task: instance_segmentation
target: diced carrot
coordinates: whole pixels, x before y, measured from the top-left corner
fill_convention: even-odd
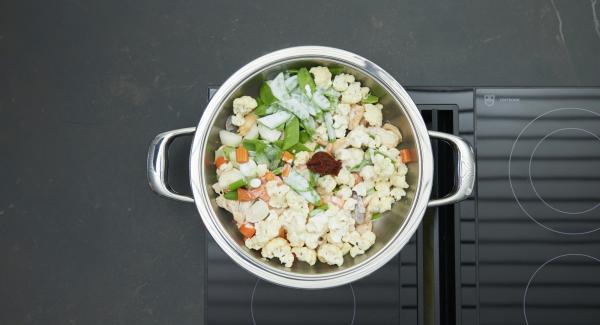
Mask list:
[[[286,164],[282,169],[282,173],[280,174],[284,177],[287,177],[289,175],[291,168],[292,167],[288,164]]]
[[[253,224],[249,223],[245,223],[241,225],[240,224],[239,230],[242,235],[246,238],[251,238],[255,235],[256,231],[256,230]]]
[[[275,176],[273,172],[269,171],[264,175],[266,181],[271,181],[275,179]]]
[[[405,148],[400,150],[400,158],[401,162],[405,164],[410,163],[416,161],[416,153],[414,149]]]
[[[215,160],[215,165],[217,169],[222,165],[228,162],[226,158],[223,156],[218,156]]]
[[[287,163],[291,163],[293,161],[294,157],[295,156],[291,153],[287,151],[284,151],[282,155],[282,160]]]
[[[238,201],[244,201],[242,202],[251,201],[255,199],[255,198],[253,194],[248,190],[242,188],[238,188],[237,191],[238,197]]]
[[[243,163],[248,162],[249,158],[249,155],[248,150],[241,145],[236,148],[236,161],[239,163]]]

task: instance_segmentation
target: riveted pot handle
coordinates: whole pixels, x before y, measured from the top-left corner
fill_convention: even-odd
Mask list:
[[[147,172],[149,184],[153,191],[162,196],[180,201],[189,202],[194,202],[194,198],[176,193],[167,185],[167,175],[166,175],[168,159],[168,148],[171,143],[176,137],[195,133],[196,127],[189,127],[165,132],[157,135],[150,145],[147,160]]]
[[[475,160],[473,151],[470,145],[462,139],[453,135],[445,133],[433,131],[429,131],[429,136],[432,138],[436,138],[450,143],[457,152],[458,156],[456,169],[457,175],[457,182],[453,191],[444,197],[442,198],[430,200],[427,207],[435,207],[454,203],[465,199],[472,193],[474,186],[476,171]]]

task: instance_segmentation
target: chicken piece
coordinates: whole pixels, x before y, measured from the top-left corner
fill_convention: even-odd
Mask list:
[[[365,108],[361,105],[353,104],[355,105],[351,105],[351,108],[349,114],[349,119],[348,130],[352,130],[358,126],[365,113]]]

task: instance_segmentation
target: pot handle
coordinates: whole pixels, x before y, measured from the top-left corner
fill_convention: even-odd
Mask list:
[[[176,137],[184,135],[193,134],[197,128],[191,127],[168,131],[157,135],[150,145],[147,160],[147,173],[149,184],[152,190],[158,194],[165,197],[180,201],[189,202],[194,202],[193,198],[188,196],[177,194],[167,184],[167,175],[166,175],[168,159],[168,149],[170,144]]]
[[[462,200],[468,197],[473,191],[476,173],[475,159],[473,151],[471,147],[467,142],[460,138],[451,134],[433,131],[429,131],[429,136],[432,138],[436,138],[450,143],[457,152],[458,158],[456,170],[457,174],[457,183],[454,190],[443,198],[429,200],[428,207],[435,207],[454,203]]]

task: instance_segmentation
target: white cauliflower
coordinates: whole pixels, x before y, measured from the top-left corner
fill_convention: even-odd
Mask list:
[[[376,141],[385,146],[389,148],[395,148],[399,144],[401,139],[398,135],[391,131],[389,131],[379,127],[369,127],[367,130],[370,135],[374,137]]]
[[[382,213],[391,210],[391,207],[394,202],[395,201],[393,197],[389,196],[385,196],[381,197],[377,196],[375,196],[371,198],[367,207],[367,211],[374,213]]]
[[[352,190],[356,192],[358,195],[362,196],[366,196],[368,191],[374,186],[373,181],[369,179],[366,179],[362,181],[364,182],[358,183],[358,184],[354,186]]]
[[[367,96],[369,94],[370,90],[368,87],[361,87],[361,90],[360,91],[363,98]]]
[[[232,168],[232,169],[222,172],[219,176],[218,182],[219,182],[220,187],[224,189],[228,187],[231,184],[244,178],[243,175],[238,169]]]
[[[305,165],[308,161],[310,158],[310,153],[305,151],[301,151],[296,154],[294,160],[294,166]]]
[[[340,115],[347,116],[348,116],[351,110],[351,106],[348,104],[343,103],[339,103],[337,106],[336,110],[335,112]]]
[[[407,174],[408,170],[408,168],[404,163],[400,162],[399,162],[397,168],[398,172],[397,170],[398,175],[402,175],[403,176]]]
[[[327,236],[328,242],[333,243],[341,243],[342,237],[354,228],[354,220],[351,216],[349,212],[344,210],[340,210],[334,215],[330,216],[328,222],[329,232]]]
[[[338,138],[344,138],[346,134],[348,127],[349,120],[347,115],[336,114],[333,116],[334,124],[333,122],[333,127],[335,131],[335,136]]]
[[[343,91],[341,101],[343,103],[351,104],[355,104],[360,102],[362,98],[360,83],[361,82],[354,82],[349,85],[345,91]]]
[[[340,75],[336,75],[333,81],[333,88],[337,91],[342,92],[346,90],[348,88],[349,84],[354,82],[356,78],[352,75],[348,74],[338,74]]]
[[[357,200],[353,199],[354,198],[349,198],[344,201],[343,209],[346,210],[350,211],[354,211],[355,207],[357,203]]]
[[[363,167],[362,168],[359,172],[359,174],[364,180],[374,179],[376,175],[375,176],[375,171],[373,166],[369,165]]]
[[[380,181],[376,182],[375,187],[375,188],[377,195],[381,197],[390,195],[390,183],[385,180]]]
[[[278,258],[282,264],[286,267],[291,267],[294,261],[294,257],[290,246],[286,240],[278,237],[271,240],[264,246],[261,252],[262,256],[268,259],[274,258]]]
[[[406,195],[406,193],[404,189],[396,187],[395,187],[390,191],[390,195],[396,200],[399,200]]]
[[[246,239],[245,244],[248,248],[252,249],[259,250],[268,242],[272,239],[278,236],[281,225],[279,221],[276,213],[271,212],[268,217],[264,220],[255,224],[256,231],[254,236],[250,238]]]
[[[257,103],[255,99],[249,96],[244,96],[234,99],[233,104],[233,110],[235,115],[239,115],[244,116],[249,113],[257,107]]]
[[[296,255],[296,256],[299,261],[303,261],[307,263],[312,266],[316,263],[316,259],[317,255],[316,251],[314,249],[310,249],[306,247],[293,247],[292,249],[292,253]]]
[[[383,155],[375,154],[373,158],[374,170],[375,173],[379,179],[384,179],[389,178],[393,175],[395,171],[395,167],[391,160]]]
[[[326,67],[321,66],[317,67],[313,67],[310,69],[310,73],[312,73],[314,77],[315,85],[324,89],[330,87],[332,83],[331,79],[332,75],[328,68]]]
[[[355,180],[355,179],[351,172],[346,168],[342,168],[339,172],[335,179],[338,185],[347,185],[351,187],[354,186]]]
[[[347,136],[348,143],[353,147],[357,148],[361,148],[362,146],[366,146],[371,148],[375,147],[376,142],[371,138],[367,132],[367,130],[364,126],[360,125],[349,132]]]
[[[266,191],[270,198],[269,205],[275,208],[287,208],[286,194],[291,190],[288,186],[284,184],[278,185],[276,180],[273,180],[266,183]]]
[[[244,125],[245,121],[245,120],[244,116],[238,114],[236,115],[232,115],[232,118],[231,123],[234,125],[239,127],[240,126]]]
[[[218,182],[212,185],[213,191],[214,189],[215,193],[220,194],[223,190],[219,184]]]
[[[341,149],[335,152],[335,155],[337,159],[341,160],[344,167],[351,168],[361,163],[364,157],[364,153],[361,149],[355,148],[347,148],[345,149]]]
[[[334,177],[330,175],[326,175],[318,178],[317,183],[317,190],[318,190],[323,193],[331,193],[333,190],[337,185],[336,181]]]
[[[340,248],[335,245],[331,244],[325,243],[318,248],[317,252],[317,256],[320,261],[327,264],[332,265],[336,265],[341,266],[343,263],[343,254]]]
[[[286,201],[288,205],[290,210],[294,210],[299,212],[303,212],[306,210],[305,214],[308,214],[308,202],[301,196],[294,191],[289,190],[286,194]]]
[[[347,243],[343,243],[340,248],[341,251],[343,255],[345,255],[349,253],[352,247],[353,246]]]
[[[408,188],[409,186],[407,182],[406,183],[406,178],[404,175],[400,175],[396,174],[391,177],[390,180],[391,185],[396,187],[403,188]]]
[[[328,141],[328,138],[326,126],[323,124],[317,127],[313,135],[313,140],[319,143],[325,143],[325,145]]]
[[[367,122],[372,126],[378,127],[382,126],[383,121],[382,110],[383,106],[380,104],[372,105],[374,104],[368,104],[364,105],[365,110],[364,117]]]
[[[339,190],[336,193],[337,196],[345,200],[346,199],[350,198],[352,195],[352,189],[348,186],[341,186]]]
[[[255,201],[252,205],[248,210],[246,214],[246,221],[250,222],[255,223],[259,222],[266,218],[269,214],[269,208],[267,204],[267,203],[262,200],[258,199],[260,200]]]
[[[366,250],[367,250],[374,244],[376,237],[374,233],[369,231],[362,233],[358,239],[356,240],[356,244],[350,250],[350,254],[353,258],[354,257],[358,255],[364,254]]]

